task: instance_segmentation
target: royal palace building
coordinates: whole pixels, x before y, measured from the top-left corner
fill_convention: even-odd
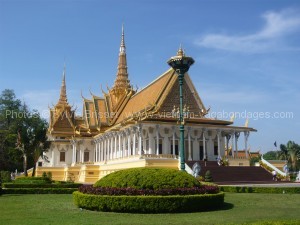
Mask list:
[[[122,34],[116,77],[113,86],[101,96],[92,95],[88,99],[83,97],[83,114],[79,117],[75,115],[75,110],[69,103],[67,99],[66,74],[64,70],[59,100],[50,110],[48,137],[51,142],[51,147],[38,162],[37,172],[38,176],[45,172],[52,172],[53,179],[60,180],[69,180],[92,183],[109,173],[122,169],[136,167],[159,167],[178,168],[179,162],[179,127],[178,123],[179,105],[179,87],[178,76],[172,68],[166,71],[141,90],[135,90],[129,79],[124,38],[124,28]],[[206,117],[209,110],[204,105],[188,73],[184,77],[183,92],[185,133],[184,141],[186,161],[197,161],[201,160],[214,161],[226,155],[231,165],[248,163],[248,139],[250,132],[256,130],[247,126],[234,126],[232,121],[219,120]],[[238,157],[238,141],[246,153],[244,160]],[[185,55],[181,47],[176,54]],[[187,170],[191,169],[187,165]]]

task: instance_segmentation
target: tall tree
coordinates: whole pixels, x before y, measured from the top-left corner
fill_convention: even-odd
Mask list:
[[[25,176],[27,176],[28,159],[29,157],[33,159],[33,176],[35,172],[35,165],[38,159],[38,155],[43,157],[43,152],[47,151],[50,146],[50,142],[47,139],[47,122],[41,118],[39,113],[35,110],[30,112],[24,103],[23,110],[25,116],[20,122],[18,128],[17,150],[18,148],[22,154],[23,158],[23,167]]]
[[[21,165],[20,161],[21,157],[20,153],[16,150],[15,145],[17,138],[17,132],[18,116],[21,109],[21,101],[16,98],[14,91],[9,89],[2,90],[0,97],[0,170],[7,170],[12,171],[16,169],[21,169]]]
[[[39,113],[35,110],[31,111],[24,102],[23,106],[21,102],[18,98],[17,100],[13,90],[4,90],[0,97],[0,170],[7,170],[12,171],[16,169],[20,170],[23,163],[23,169],[26,176],[27,174],[27,167],[34,167],[39,157],[36,155],[43,156],[43,152],[48,150],[50,144],[47,140],[47,128],[48,126],[46,121],[40,117]]]

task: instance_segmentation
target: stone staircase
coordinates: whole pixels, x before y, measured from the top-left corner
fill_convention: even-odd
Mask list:
[[[201,167],[200,176],[204,177],[207,170],[210,170],[213,179],[215,183],[222,184],[233,184],[254,183],[275,183],[272,179],[272,174],[271,174],[263,168],[259,167],[249,166],[218,166],[217,161],[206,161],[206,167],[204,161],[188,161],[187,164],[191,169],[195,162],[199,162]]]

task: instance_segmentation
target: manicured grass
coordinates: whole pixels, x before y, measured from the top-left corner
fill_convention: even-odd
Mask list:
[[[225,198],[226,204],[222,210],[217,211],[194,213],[170,214],[135,214],[107,213],[83,210],[76,208],[72,199],[72,195],[66,195],[62,194],[58,195],[6,195],[0,196],[0,224],[18,225],[20,224],[25,225],[46,224],[44,225],[57,224],[81,225],[88,224],[106,224],[138,225],[149,224],[158,225],[168,224],[177,225],[187,224],[191,225],[210,224],[245,224],[249,223],[262,224],[274,224],[272,223],[262,223],[265,221],[285,221],[288,223],[277,223],[280,224],[300,224],[300,215],[299,210],[300,198],[300,194],[284,194],[226,193]]]

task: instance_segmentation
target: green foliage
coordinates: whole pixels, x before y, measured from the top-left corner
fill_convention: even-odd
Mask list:
[[[300,188],[298,187],[256,187],[238,186],[219,186],[220,190],[225,192],[240,193],[263,193],[290,194],[300,194]]]
[[[172,188],[198,187],[200,186],[199,181],[195,178],[187,173],[173,169],[161,168],[133,168],[131,169],[121,170],[110,174],[104,177],[95,183],[93,187],[109,187],[124,188],[129,187],[139,189],[150,189],[154,190]]]
[[[277,160],[278,158],[278,154],[277,153],[279,152],[275,151],[268,151],[267,153],[263,154],[263,158],[266,160]]]
[[[49,147],[50,143],[47,139],[46,133],[48,125],[46,121],[42,119],[37,111],[29,109],[26,104],[22,104],[20,100],[16,99],[14,91],[5,89],[0,96],[0,170],[5,170],[14,171],[15,169],[24,171],[26,177],[27,175],[27,168],[34,167],[35,169],[35,164],[44,151],[46,151]],[[22,163],[21,158],[23,158],[23,168]]]
[[[250,166],[254,166],[256,164],[254,163],[258,163],[260,161],[260,157],[253,157],[251,158],[250,159]]]
[[[44,171],[42,174],[42,178],[45,179],[47,178],[47,173]]]
[[[47,172],[47,177],[50,178],[48,179],[52,181],[52,172]]]
[[[52,181],[47,177],[18,177],[15,181],[14,179],[14,183],[31,184],[38,184],[51,183]]]
[[[2,184],[3,188],[78,188],[83,185],[82,184],[76,183],[4,183]]]
[[[72,194],[73,192],[79,190],[76,188],[7,188],[9,189],[4,189],[2,190],[3,194]]]
[[[141,213],[164,213],[187,212],[193,212],[210,210],[219,208],[223,205],[224,201],[224,193],[213,194],[199,195],[177,196],[110,196],[94,195],[84,194],[77,191],[73,193],[74,202],[78,207],[87,209],[92,210],[107,211],[118,212]]]
[[[208,182],[212,182],[213,180],[210,170],[208,170],[207,172],[206,170],[205,177],[205,181]]]
[[[0,171],[0,184],[6,182],[11,182],[11,175],[9,174],[12,174],[8,171]]]

